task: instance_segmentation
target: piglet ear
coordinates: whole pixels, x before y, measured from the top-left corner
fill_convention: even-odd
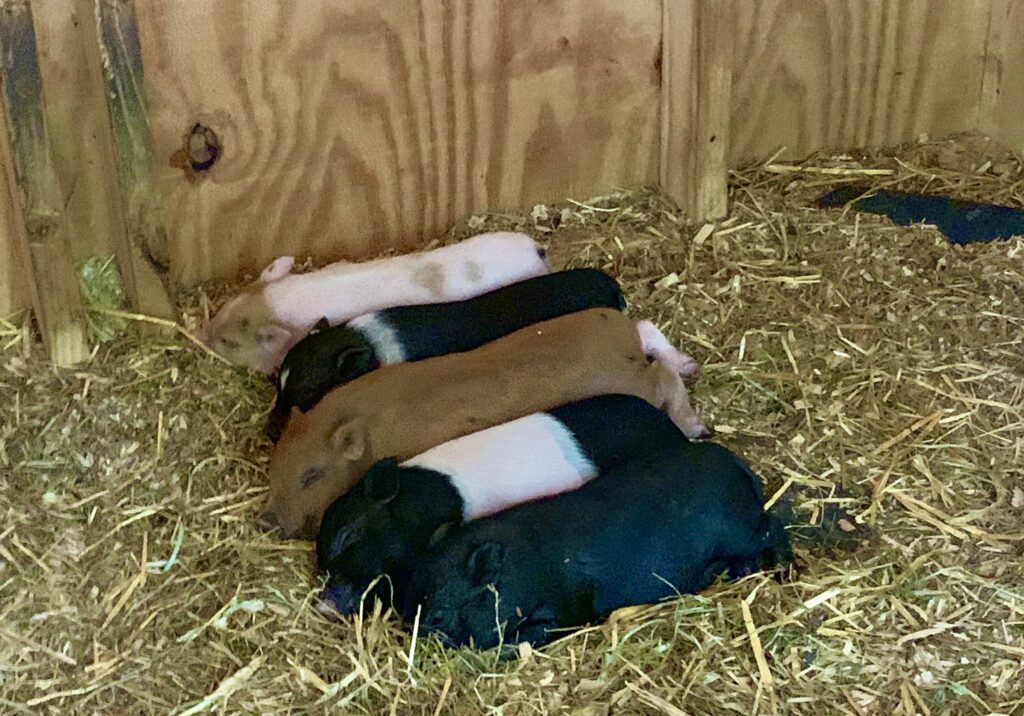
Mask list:
[[[370,372],[372,357],[373,359],[372,350],[368,347],[362,347],[360,348],[352,347],[342,351],[337,357],[335,366],[337,375],[342,376],[348,379],[353,379]]]
[[[283,256],[276,259],[264,269],[259,279],[266,284],[280,279],[289,274],[295,263],[294,257],[290,256]]]
[[[451,522],[445,522],[437,528],[431,536],[428,542],[428,548],[432,547],[442,539],[449,531],[454,524]]]
[[[329,437],[330,444],[347,460],[355,461],[361,458],[366,450],[366,444],[363,426],[359,420],[351,420],[340,424],[332,431]]]
[[[265,353],[271,356],[277,357],[283,354],[292,338],[291,333],[285,329],[275,324],[267,324],[257,328],[257,335],[261,347]]]
[[[475,549],[468,557],[467,566],[469,574],[476,585],[481,586],[494,583],[504,558],[504,548],[498,542],[486,542]]]
[[[365,476],[366,489],[371,498],[378,504],[387,504],[397,496],[399,490],[398,463],[395,458],[386,458],[377,462]]]

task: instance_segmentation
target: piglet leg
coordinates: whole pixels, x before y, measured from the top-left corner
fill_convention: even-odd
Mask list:
[[[642,345],[643,350],[648,359],[660,361],[684,378],[693,378],[699,373],[699,365],[693,357],[680,351],[672,345],[664,335],[651,321],[641,320],[636,323],[636,329]]]
[[[648,368],[654,375],[657,387],[654,404],[660,407],[673,421],[684,435],[691,439],[708,438],[711,433],[690,403],[688,391],[676,369],[656,360]]]

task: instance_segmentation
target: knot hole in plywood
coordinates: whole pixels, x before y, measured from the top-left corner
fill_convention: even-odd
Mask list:
[[[183,140],[183,145],[171,155],[169,162],[172,166],[182,169],[187,180],[191,182],[196,182],[212,169],[223,153],[223,145],[217,133],[210,127],[200,122],[195,122],[185,134]]]

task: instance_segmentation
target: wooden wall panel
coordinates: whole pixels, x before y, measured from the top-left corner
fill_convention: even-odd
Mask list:
[[[802,157],[817,149],[879,146],[914,140],[923,132],[935,136],[977,128],[990,0],[741,0],[736,3],[735,67],[732,110],[731,164],[764,158],[786,145],[788,157]]]
[[[389,247],[409,247],[445,230],[452,221],[472,211],[519,206],[658,179],[661,1],[657,0],[590,0],[507,0],[483,3],[470,0],[331,0],[297,3],[286,0],[251,0],[217,4],[202,0],[136,0],[159,189],[165,198],[173,275],[185,283],[257,269],[276,255],[291,253],[329,258],[358,257]],[[186,133],[197,121],[215,130],[224,150],[212,168],[193,181],[178,166]]]
[[[981,129],[1017,152],[1024,154],[1024,0],[992,0],[992,9],[985,63],[986,72],[982,105]]]

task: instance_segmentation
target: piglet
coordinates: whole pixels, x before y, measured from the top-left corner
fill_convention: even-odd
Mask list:
[[[640,327],[616,310],[600,308],[570,314],[529,326],[471,351],[382,367],[329,392],[308,414],[294,410],[268,465],[270,518],[275,519],[286,536],[314,533],[325,509],[338,497],[348,491],[374,462],[387,456],[405,460],[449,440],[566,403],[608,393],[633,394],[664,410],[686,435],[697,437],[708,432],[690,402],[677,366],[661,360],[647,361]],[[677,351],[678,364],[693,360]]]
[[[765,511],[761,480],[737,457],[718,444],[677,441],[641,457],[617,465],[577,490],[522,505],[451,530],[416,562],[402,613],[410,622],[420,608],[419,621],[423,632],[436,634],[449,646],[472,644],[482,649],[525,642],[539,647],[555,636],[550,630],[578,627],[603,620],[616,609],[701,591],[723,573],[736,577],[791,560],[791,550],[781,521]]]
[[[329,576],[325,600],[343,614],[357,610],[361,596],[372,582],[376,584],[374,594],[388,604],[393,590],[399,605],[407,576],[432,539],[451,526],[483,517],[523,502],[575,489],[610,467],[668,445],[688,440],[665,414],[642,399],[631,395],[611,394],[586,399],[518,419],[441,444],[401,464],[391,457],[377,462],[351,491],[337,499],[325,512],[317,539],[317,567]]]
[[[316,330],[297,343],[286,355],[279,374],[277,399],[268,421],[266,432],[275,441],[279,438],[292,406],[307,412],[329,391],[383,365],[419,360],[473,349],[531,324],[590,308],[605,307],[621,310],[625,308],[625,301],[615,280],[598,269],[582,268],[530,278],[463,301],[388,308],[357,318],[342,325]]]
[[[213,350],[234,363],[267,373],[275,372],[288,350],[324,316],[331,326],[380,309],[401,305],[414,305],[467,299],[501,286],[548,272],[543,250],[528,236],[520,233],[496,232],[476,236],[458,243],[429,251],[358,263],[338,262],[306,274],[291,274],[294,257],[279,257],[262,272],[261,278],[225,304],[198,336]]]

